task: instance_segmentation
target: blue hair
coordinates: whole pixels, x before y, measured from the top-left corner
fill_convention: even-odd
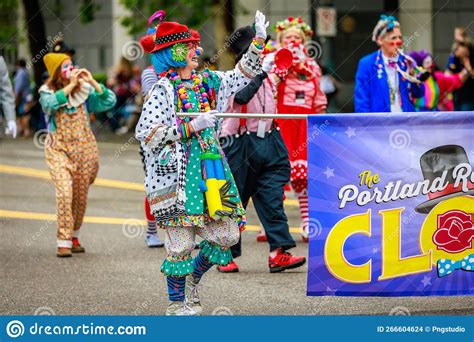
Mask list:
[[[186,66],[187,64],[186,60],[180,62],[173,60],[171,51],[171,47],[166,47],[168,48],[161,49],[153,53],[152,52],[151,60],[156,73],[160,74],[159,73],[167,71],[171,67],[175,68],[182,67]]]

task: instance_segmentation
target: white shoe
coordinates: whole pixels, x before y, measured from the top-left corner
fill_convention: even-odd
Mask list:
[[[173,301],[169,303],[169,304],[166,311],[166,316],[194,316],[198,314],[192,309],[189,306],[188,307],[184,301]]]
[[[148,247],[151,248],[163,247],[164,245],[164,243],[159,239],[158,235],[154,234],[147,234],[146,237],[146,242]]]
[[[202,312],[202,308],[199,295],[198,290],[199,281],[196,281],[192,275],[193,274],[191,274],[186,277],[185,293],[186,295],[186,305],[196,312],[199,316]]]
[[[128,127],[124,126],[119,128],[115,131],[116,134],[120,136],[125,134],[129,132]]]

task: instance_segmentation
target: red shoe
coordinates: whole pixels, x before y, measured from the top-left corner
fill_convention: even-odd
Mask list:
[[[280,249],[277,255],[273,258],[269,256],[269,263],[270,273],[274,273],[281,272],[285,270],[299,267],[305,264],[306,258],[302,256],[294,256],[288,252],[284,252]]]
[[[256,241],[259,242],[267,242],[267,237],[265,231],[261,230],[263,231],[260,231],[256,238]]]
[[[72,253],[83,253],[85,252],[85,248],[84,247],[80,245],[78,238],[74,237],[72,240],[72,247],[71,249]]]
[[[224,265],[219,265],[217,266],[217,270],[222,273],[232,273],[239,272],[239,270],[238,266],[234,261],[230,261],[227,265],[223,266]]]

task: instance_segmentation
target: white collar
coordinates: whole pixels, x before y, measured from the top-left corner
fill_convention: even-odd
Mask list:
[[[397,63],[399,59],[399,55],[398,55],[394,57],[389,57],[385,56],[382,52],[381,54],[384,62],[386,64],[390,62],[394,62]]]
[[[92,85],[86,82],[82,82],[80,88],[80,90],[73,95],[71,94],[68,95],[67,108],[72,108],[80,106],[82,104],[86,101],[93,89]]]

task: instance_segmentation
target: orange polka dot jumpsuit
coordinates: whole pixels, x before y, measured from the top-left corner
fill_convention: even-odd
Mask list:
[[[40,102],[47,116],[49,133],[46,141],[45,150],[46,160],[55,188],[56,193],[57,223],[58,227],[57,236],[57,247],[72,248],[72,237],[77,237],[82,224],[86,209],[89,186],[94,182],[99,169],[99,155],[97,143],[90,126],[89,116],[84,103],[76,107],[69,108],[65,105],[68,101],[61,90],[54,93],[42,87],[40,91]],[[103,93],[99,94],[94,89],[89,96],[88,106],[94,110],[105,110],[112,107],[115,102],[115,94],[103,86]]]

